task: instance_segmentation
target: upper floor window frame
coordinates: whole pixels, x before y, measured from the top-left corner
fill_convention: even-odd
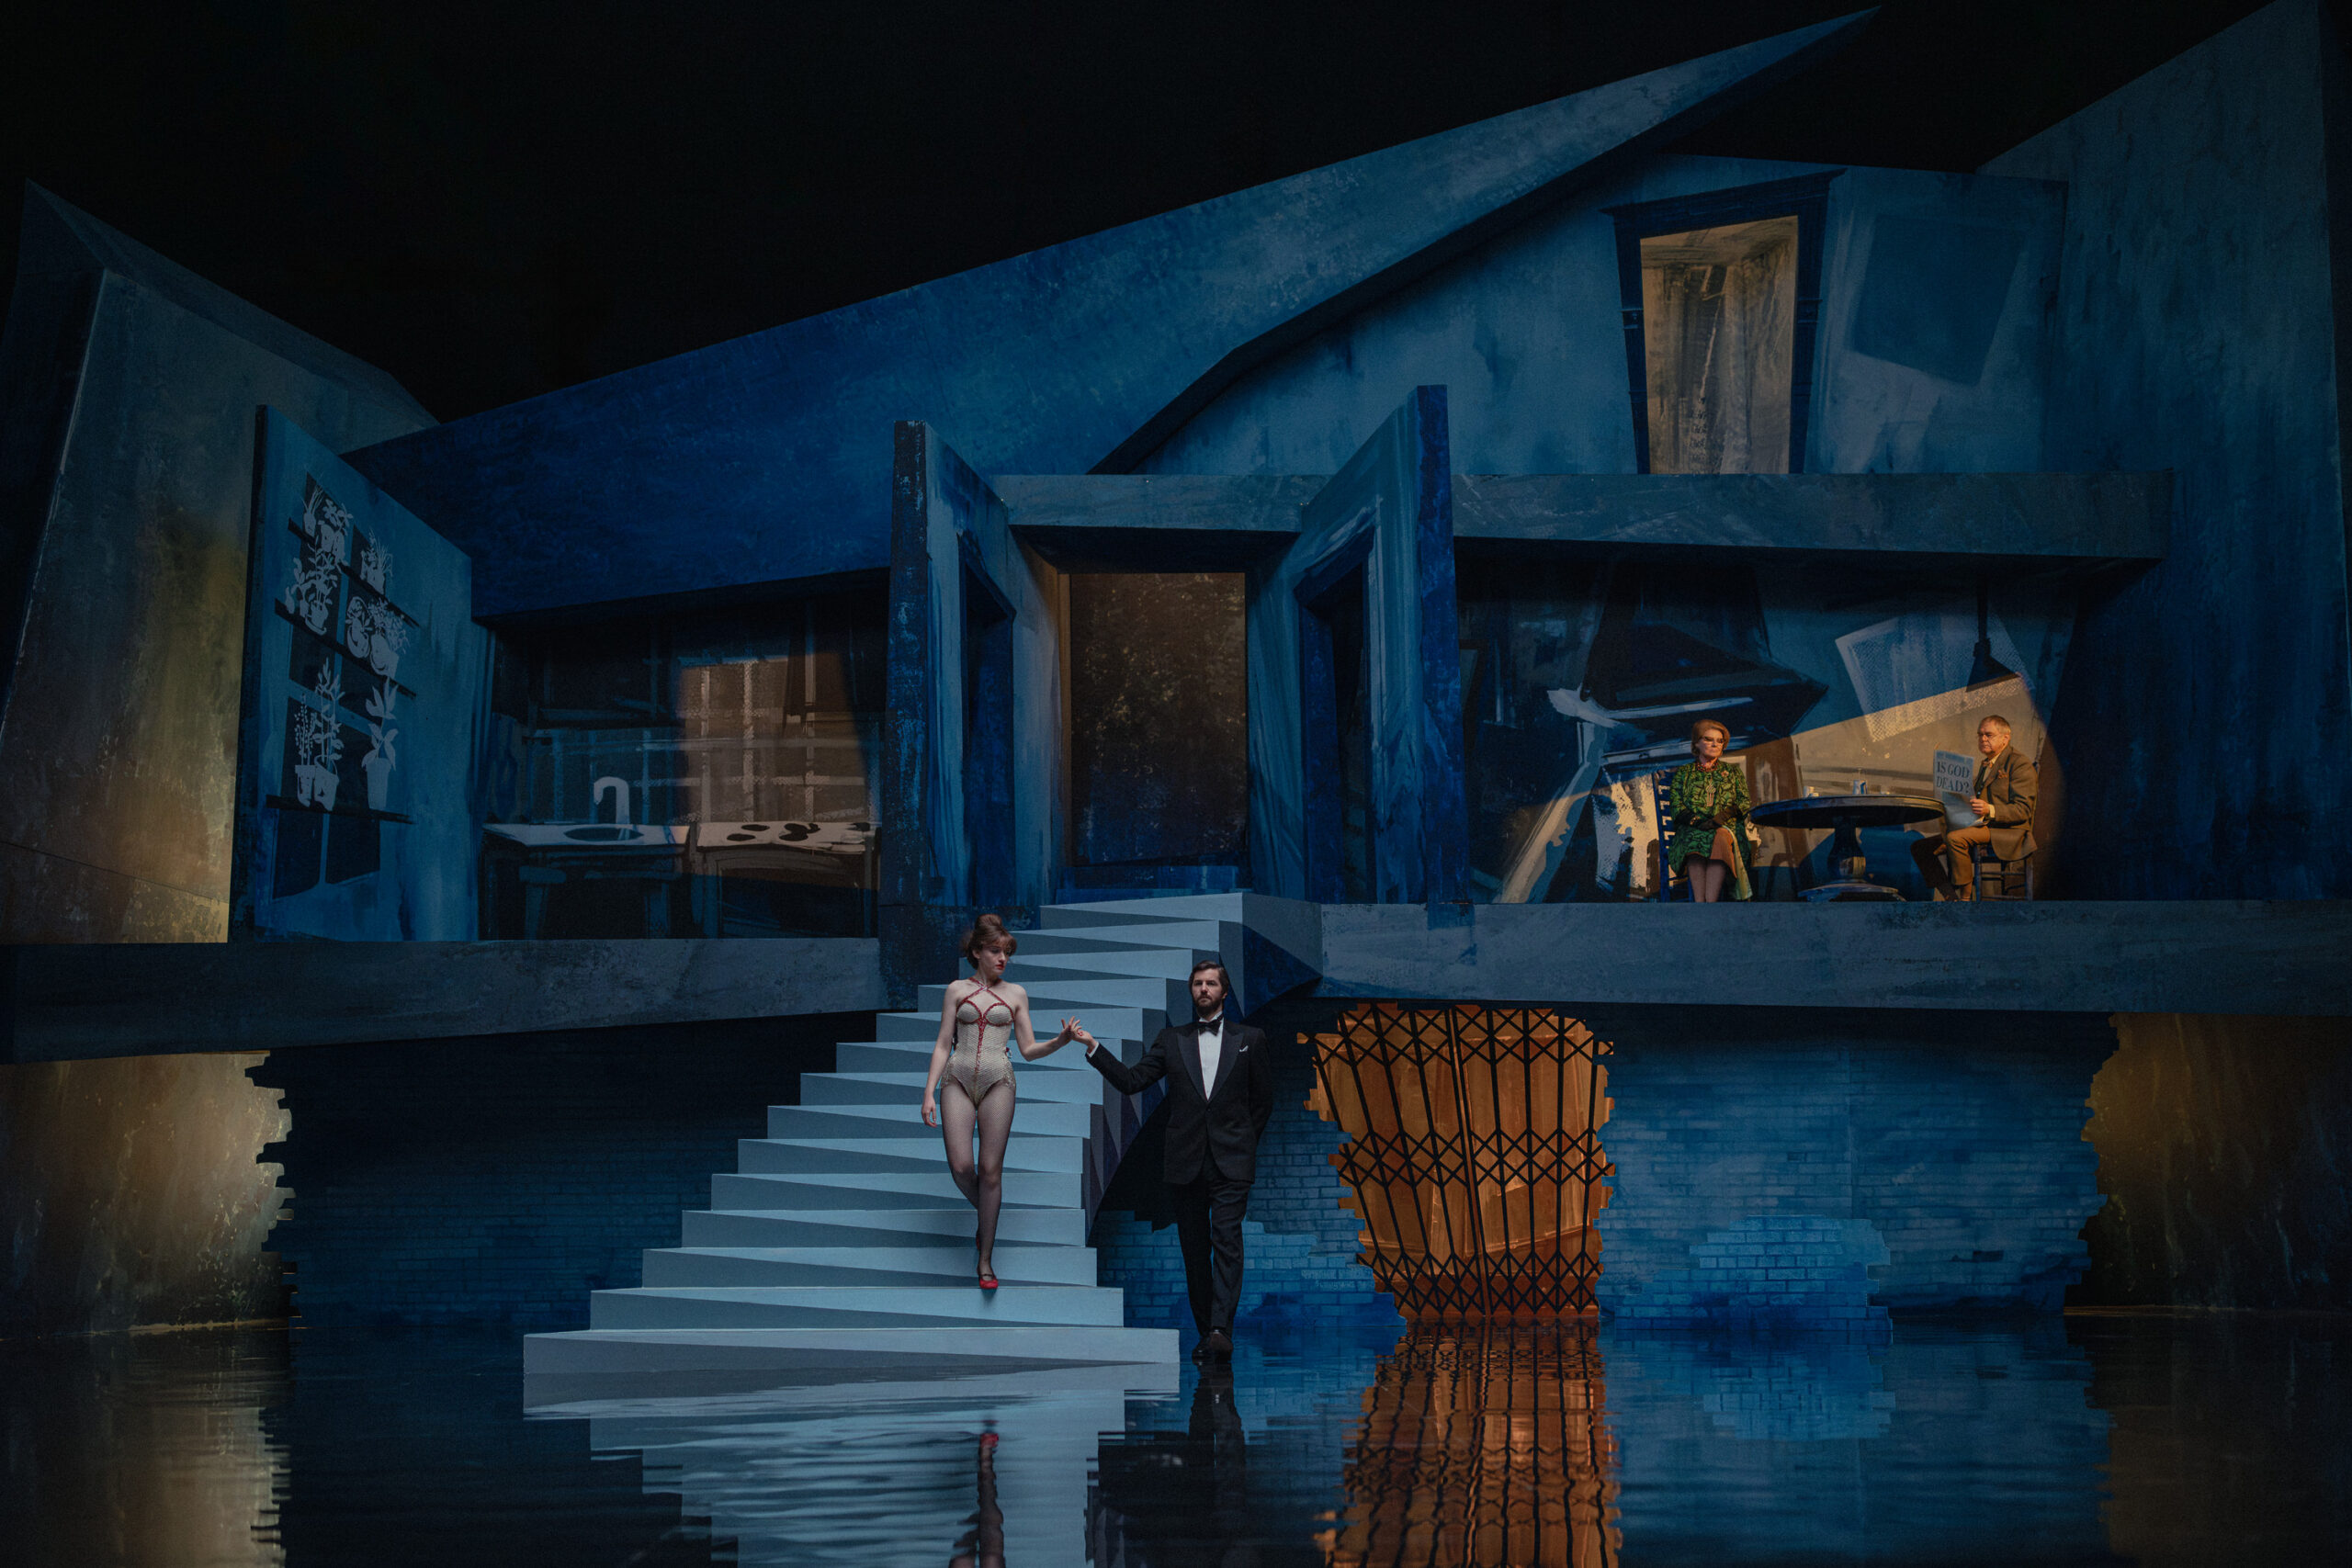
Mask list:
[[[1822,259],[1829,184],[1846,171],[1841,168],[1796,177],[1602,209],[1614,221],[1636,473],[1651,473],[1647,363],[1641,246],[1644,240],[1703,228],[1791,217],[1797,219],[1796,275],[1792,331],[1788,473],[1804,473],[1821,304]]]

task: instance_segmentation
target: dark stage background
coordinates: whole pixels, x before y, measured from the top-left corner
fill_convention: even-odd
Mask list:
[[[944,6],[831,7],[747,4],[406,6],[246,0],[196,7],[16,6],[0,26],[0,276],[13,273],[18,183],[29,178],[242,298],[393,374],[446,421],[1860,8],[1852,0],[1688,0],[1646,6],[1521,0],[1468,7],[1389,3]],[[2257,8],[2252,0],[1889,0],[1861,39],[1795,81],[1704,128],[1679,150],[1946,170],[1972,168]]]

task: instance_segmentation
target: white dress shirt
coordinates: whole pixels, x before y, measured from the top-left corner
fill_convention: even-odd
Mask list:
[[[1223,1021],[1221,1011],[1216,1019],[1204,1024],[1199,1031],[1198,1042],[1204,1095],[1214,1090],[1222,1051]]]

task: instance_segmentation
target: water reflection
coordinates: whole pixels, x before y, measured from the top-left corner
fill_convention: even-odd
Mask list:
[[[593,1379],[533,1391],[567,1396],[535,1404],[538,1420],[585,1421],[591,1451],[640,1456],[647,1491],[676,1494],[683,1515],[707,1519],[713,1539],[732,1538],[740,1564],[1056,1564],[1086,1561],[1088,1477],[1102,1433],[1122,1429],[1130,1411],[1175,1396],[1175,1369],[1117,1367],[1057,1369],[898,1381],[820,1382],[731,1393],[662,1393],[656,1384],[595,1393]]]
[[[1793,1341],[1576,1329],[1357,1338],[1319,1331],[1244,1343],[1230,1373],[1102,1368],[765,1388],[533,1384],[526,1411],[517,1342],[506,1333],[209,1333],[0,1342],[0,1561],[30,1564],[291,1565],[829,1563],[1136,1568],[1163,1564],[1707,1563],[1838,1561],[2187,1564],[2343,1561],[2352,1536],[2352,1336],[2346,1321],[2109,1318],[1980,1325],[1900,1321],[1875,1340]]]
[[[263,1409],[284,1399],[288,1383],[283,1334],[228,1331],[0,1342],[0,1389],[5,1389],[6,1487],[0,1494],[0,1534],[8,1562],[106,1563],[160,1568],[274,1568],[287,1560],[277,1539],[279,1498],[287,1469],[287,1451],[265,1428]]]
[[[980,1434],[977,1464],[977,1506],[971,1520],[972,1529],[959,1543],[949,1568],[1005,1568],[1003,1515],[998,1500],[994,1458],[999,1435],[992,1431]]]
[[[1336,1568],[1419,1568],[1476,1562],[1577,1568],[1615,1562],[1619,1540],[1607,1502],[1612,1440],[1606,1420],[1601,1361],[1590,1328],[1565,1325],[1487,1333],[1416,1330],[1385,1359],[1363,1398],[1363,1420],[1342,1476],[1350,1499],[1343,1527],[1322,1537],[1329,1562]]]
[[[2111,1562],[2102,1524],[2109,1418],[2088,1402],[2090,1365],[2055,1319],[2020,1327],[1907,1324],[1883,1340],[1771,1340],[1723,1336],[1607,1333],[1601,1342],[1609,1371],[1609,1421],[1617,1437],[1616,1502],[1626,1542],[1650,1562],[1757,1562],[1787,1559],[2091,1563]]]

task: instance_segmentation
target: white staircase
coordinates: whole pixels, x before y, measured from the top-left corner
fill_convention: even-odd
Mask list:
[[[527,1337],[525,1370],[531,1374],[797,1368],[1015,1366],[1173,1362],[1179,1350],[1174,1330],[1126,1328],[1121,1291],[1098,1287],[1088,1234],[1100,1197],[1149,1106],[1114,1093],[1073,1044],[1036,1063],[1015,1062],[1020,1104],[1005,1160],[1003,1203],[993,1262],[1001,1288],[984,1293],[975,1282],[974,1213],[949,1179],[939,1134],[920,1121],[919,1100],[946,987],[924,986],[917,1011],[879,1015],[876,1040],[840,1044],[835,1072],[803,1076],[800,1105],[770,1107],[766,1137],[741,1141],[737,1171],[713,1176],[711,1209],[685,1213],[680,1247],[647,1251],[641,1287],[594,1292],[589,1329]],[[1131,1062],[1170,1017],[1188,1018],[1187,977],[1195,956],[1217,956],[1224,905],[1238,910],[1241,895],[1046,907],[1038,931],[1023,932],[1006,977],[1026,987],[1038,1034],[1049,1038],[1064,1015],[1078,1015],[1102,1042]]]

